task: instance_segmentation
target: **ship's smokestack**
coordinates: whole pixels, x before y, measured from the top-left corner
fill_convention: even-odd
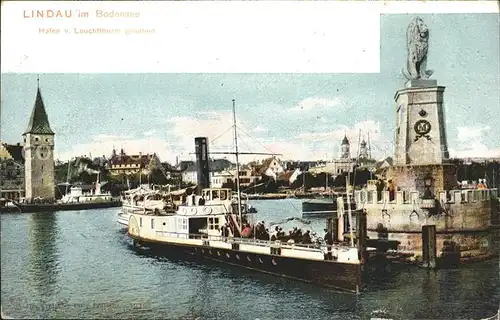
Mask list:
[[[209,164],[208,149],[208,138],[204,137],[195,137],[195,148],[196,158],[197,174],[198,190],[200,194],[202,189],[210,187]]]

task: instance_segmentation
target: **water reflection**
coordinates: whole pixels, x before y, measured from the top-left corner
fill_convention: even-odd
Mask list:
[[[55,294],[57,277],[60,270],[58,263],[58,252],[56,242],[58,230],[57,223],[57,218],[55,213],[35,213],[28,216],[28,228],[29,260],[29,267],[28,271],[35,289],[39,291],[40,296],[50,295]]]

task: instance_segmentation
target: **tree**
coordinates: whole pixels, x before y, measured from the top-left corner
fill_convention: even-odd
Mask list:
[[[69,163],[67,162],[65,163],[56,163],[54,169],[55,178],[55,182],[58,183],[66,182],[67,178],[68,172]]]
[[[296,189],[305,187],[306,190],[312,188],[310,187],[314,187],[317,183],[315,184],[316,179],[311,173],[307,172],[302,172],[302,173],[298,175],[296,180],[291,184],[291,189]]]
[[[168,179],[162,171],[158,168],[153,168],[155,169],[152,169],[149,175],[150,180],[149,178],[150,183],[156,184],[163,185],[171,184],[171,179]]]

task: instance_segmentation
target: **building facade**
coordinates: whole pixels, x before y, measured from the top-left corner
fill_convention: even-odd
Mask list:
[[[126,154],[123,147],[118,155],[115,149],[113,149],[111,158],[109,160],[109,170],[112,175],[128,175],[141,173],[142,174],[149,174],[150,171],[156,168],[160,169],[161,164],[160,160],[156,154],[148,154],[144,155],[140,153],[135,155],[130,155]]]
[[[231,172],[227,171],[224,171],[220,172],[216,172],[212,174],[210,178],[211,180],[211,187],[216,188],[221,188],[229,183],[233,183],[234,177],[234,176]]]
[[[25,177],[23,148],[20,144],[12,145],[4,143],[0,143],[0,198],[18,200],[25,196],[25,185],[24,181]]]

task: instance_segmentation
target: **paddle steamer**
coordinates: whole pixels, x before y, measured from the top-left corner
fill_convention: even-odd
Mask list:
[[[365,260],[354,243],[352,216],[343,210],[338,210],[337,219],[330,231],[331,239],[327,244],[318,243],[312,244],[300,244],[291,242],[262,240],[255,236],[257,225],[248,210],[248,205],[243,203],[240,196],[235,198],[230,189],[220,188],[209,188],[208,155],[207,138],[195,138],[198,173],[198,193],[188,196],[185,203],[178,206],[176,212],[167,215],[149,214],[142,212],[134,212],[130,214],[128,225],[128,236],[132,238],[135,245],[149,247],[168,255],[178,254],[182,256],[194,257],[202,260],[207,259],[281,276],[357,293],[361,292],[362,278],[362,268]],[[345,230],[345,221],[349,222],[350,242],[341,241],[334,243],[334,238],[344,240],[343,234],[339,238],[335,230]],[[234,120],[236,157],[237,172],[239,172],[237,140],[236,135],[236,120]],[[237,194],[240,195],[238,174],[236,178]],[[344,209],[343,202],[339,209]],[[364,234],[359,238],[364,240]]]

